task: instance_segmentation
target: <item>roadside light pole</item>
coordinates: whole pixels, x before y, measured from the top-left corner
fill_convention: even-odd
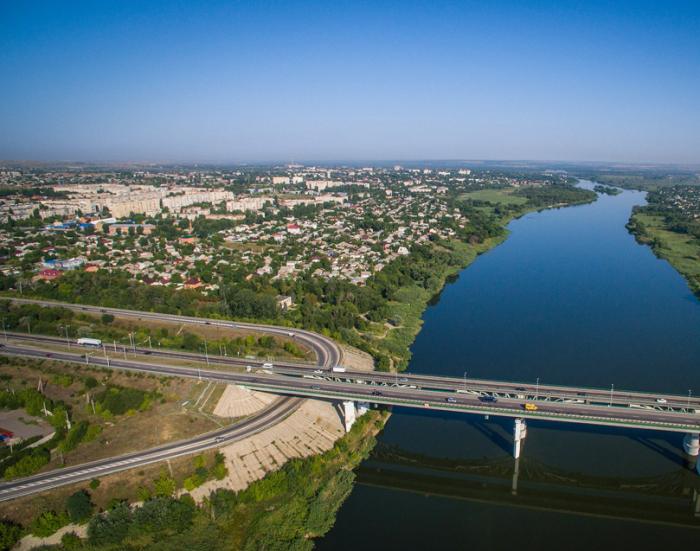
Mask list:
[[[6,343],[8,342],[8,338],[6,330],[5,322],[5,318],[3,316],[2,320],[2,324],[4,337]]]
[[[464,388],[466,392],[467,386],[467,371],[465,371],[464,374]]]
[[[536,380],[536,389],[535,400],[538,400],[539,396],[539,377],[537,377]]]
[[[204,341],[205,357],[208,368],[209,366],[209,361],[208,354],[207,343],[206,338]]]
[[[692,394],[692,389],[689,389],[688,392],[688,398],[687,409],[690,409],[690,402]]]
[[[609,407],[612,405],[613,398],[614,392],[614,384],[611,384],[610,400]]]

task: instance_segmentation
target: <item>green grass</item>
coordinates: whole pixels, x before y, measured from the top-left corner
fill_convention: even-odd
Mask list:
[[[459,196],[460,201],[469,199],[473,200],[489,202],[495,204],[522,205],[527,202],[527,198],[513,195],[515,188],[510,188],[506,189],[487,189],[466,193]]]
[[[689,235],[670,231],[666,227],[663,217],[651,215],[641,212],[637,212],[631,217],[630,225],[638,240],[642,243],[649,245],[657,256],[666,260],[679,272],[686,278],[690,287],[696,294],[700,295],[700,240],[696,239]]]

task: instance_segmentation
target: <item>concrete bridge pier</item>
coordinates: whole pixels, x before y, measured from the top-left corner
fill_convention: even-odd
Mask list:
[[[369,403],[364,401],[356,402],[350,400],[342,401],[343,407],[343,416],[346,433],[350,431],[357,418],[361,416],[369,410]]]
[[[511,491],[512,495],[517,495],[518,486],[519,472],[519,458],[516,458],[514,464],[514,470],[512,478],[512,482]]]
[[[520,456],[521,450],[521,443],[525,438],[527,434],[527,428],[525,420],[517,418],[514,424],[514,444],[513,455],[516,460],[518,460]]]
[[[696,458],[700,452],[700,434],[696,433],[689,433],[685,435],[683,442],[683,446],[685,453]]]

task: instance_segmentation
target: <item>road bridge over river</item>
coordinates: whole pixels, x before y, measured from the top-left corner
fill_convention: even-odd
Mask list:
[[[269,369],[258,362],[229,357],[132,346],[124,355],[109,354],[107,345],[102,350],[60,349],[67,341],[54,337],[6,333],[0,354],[42,358],[171,376],[190,377],[244,386],[253,389],[279,394],[335,400],[343,402],[347,428],[370,403],[414,408],[435,409],[476,415],[509,417],[514,419],[513,456],[520,457],[521,444],[527,433],[527,420],[538,420],[685,433],[683,448],[688,455],[697,456],[700,449],[700,398],[680,395],[559,385],[550,385],[413,374],[395,374],[334,369],[343,358],[339,348],[328,339],[307,331],[226,321],[78,305],[38,302],[46,306],[59,305],[75,309],[152,319],[248,328],[272,334],[282,333],[304,341],[316,351],[319,361],[316,365],[282,362]],[[196,367],[178,366],[174,360],[187,360],[206,365]]]

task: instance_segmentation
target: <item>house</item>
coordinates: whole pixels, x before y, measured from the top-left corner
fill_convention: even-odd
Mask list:
[[[196,289],[202,286],[204,284],[199,279],[195,277],[196,278],[191,278],[187,279],[184,283],[184,288],[187,289]]]
[[[276,303],[278,307],[282,310],[287,310],[293,306],[293,300],[291,296],[281,295],[276,296]]]
[[[32,279],[37,280],[48,281],[52,281],[59,278],[64,273],[60,270],[54,269],[43,269]]]

